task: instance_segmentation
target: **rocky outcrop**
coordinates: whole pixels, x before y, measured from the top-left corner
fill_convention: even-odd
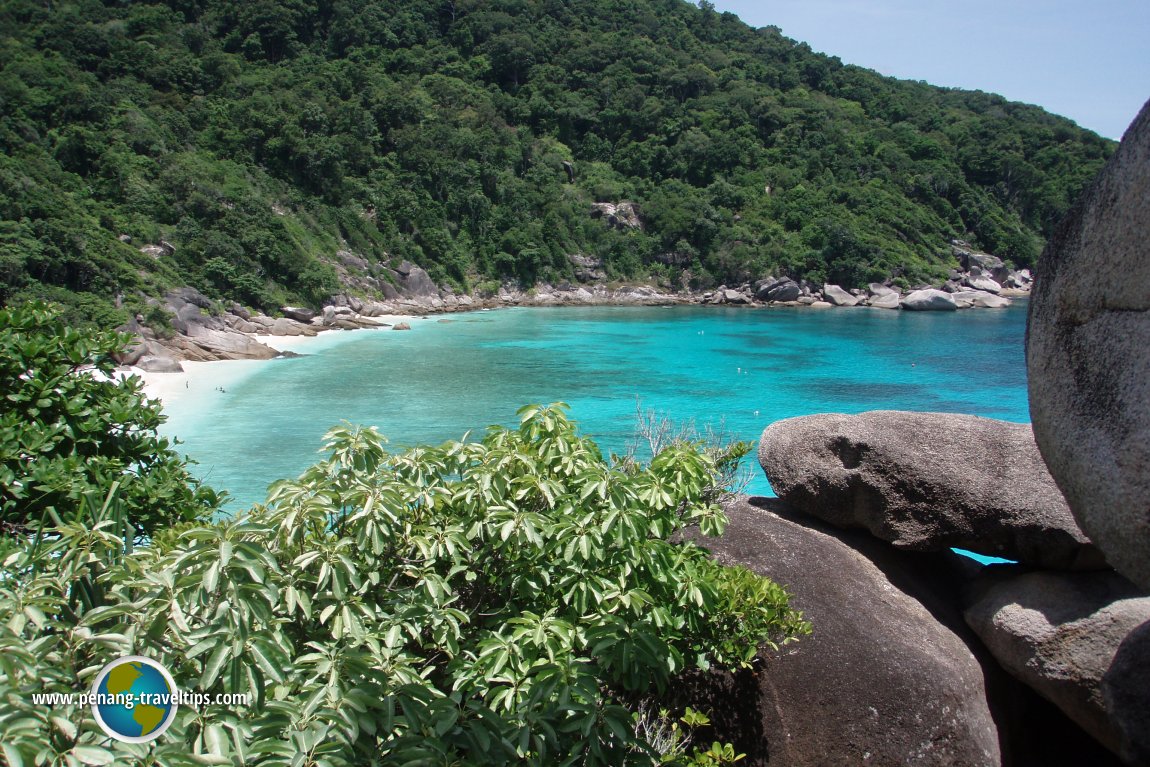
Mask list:
[[[1116,652],[1114,659],[1102,680],[1102,692],[1105,708],[1120,737],[1120,754],[1127,763],[1144,767],[1150,764],[1150,621],[1133,630],[1123,641]]]
[[[883,295],[876,295],[868,300],[867,305],[874,308],[895,310],[900,308],[901,302],[899,295],[895,292],[891,292]]]
[[[193,288],[185,287],[170,292],[165,296],[164,307],[170,314],[172,328],[178,333],[172,338],[158,338],[152,331],[148,346],[156,346],[151,352],[182,359],[197,361],[248,359],[269,359],[280,353],[255,339],[253,334],[269,332],[269,328],[258,321],[271,318],[254,317],[244,309],[236,307],[218,314],[211,313],[219,310],[211,300]]]
[[[797,300],[801,294],[801,289],[799,285],[788,277],[777,280],[771,280],[759,288],[755,296],[757,300],[765,302],[787,302]]]
[[[999,258],[991,254],[979,251],[973,248],[966,242],[955,239],[952,243],[952,253],[958,260],[963,270],[970,272],[976,269],[990,273],[1004,267],[1004,262]]]
[[[247,359],[270,359],[278,356],[279,352],[272,348],[255,340],[252,336],[231,330],[224,330],[197,325],[191,325],[186,336],[173,340],[175,347],[183,352],[182,356],[187,359],[201,359],[205,360],[226,359],[232,360]]]
[[[426,271],[408,261],[404,260],[394,269],[397,285],[404,294],[419,297],[438,297],[439,290]]]
[[[634,229],[642,229],[642,224],[639,214],[639,208],[634,202],[622,201],[617,203],[602,202],[593,204],[591,210],[591,217],[601,219],[610,227],[621,230]]]
[[[844,528],[860,527],[900,548],[927,552],[957,547],[1046,567],[1094,569],[1106,564],[1078,527],[1038,453],[1029,425],[955,414],[874,411],[858,415],[822,414],[776,421],[762,433],[758,459],[777,495],[797,509]]]
[[[1027,357],[1031,414],[1039,447],[1079,523],[1104,552],[1116,569],[1141,586],[1150,589],[1150,388],[1150,259],[1147,255],[1150,232],[1150,107],[1147,103],[1129,129],[1115,155],[1058,228],[1040,258],[1028,323]]]
[[[822,291],[825,300],[830,303],[836,306],[855,306],[859,303],[859,299],[841,288],[840,286],[831,284],[825,284]]]
[[[973,290],[954,292],[951,296],[959,308],[1004,308],[1011,305],[1010,299],[988,292]]]
[[[722,303],[741,305],[749,304],[752,302],[750,297],[745,294],[744,292],[732,289],[727,289],[723,291],[723,298]]]
[[[301,323],[310,323],[316,316],[316,312],[310,309],[298,307],[284,306],[279,311],[286,317]]]
[[[901,304],[903,309],[915,311],[952,311],[958,308],[956,303],[950,294],[936,289],[924,289],[914,291],[903,297]]]
[[[872,297],[877,297],[893,295],[898,296],[899,292],[895,289],[881,283],[869,283],[867,289],[868,295]]]
[[[965,285],[975,290],[988,292],[996,295],[1000,293],[1003,286],[990,277],[985,275],[978,271],[972,271],[964,280]]]
[[[998,661],[1012,674],[1051,701],[1090,734],[1117,754],[1124,753],[1124,736],[1103,696],[1102,680],[1112,666],[1120,644],[1138,625],[1150,619],[1150,598],[1115,572],[1063,574],[1036,572],[1002,578],[986,576],[964,617]],[[1141,693],[1141,717],[1149,713],[1145,706],[1150,690]]]
[[[171,357],[145,356],[134,362],[135,367],[147,372],[168,373],[182,372],[183,368],[179,361]]]
[[[579,281],[585,283],[606,280],[606,275],[602,268],[602,263],[599,259],[589,256],[581,254],[573,254],[568,256],[568,259],[574,267],[575,278]]]
[[[722,538],[693,537],[725,564],[741,564],[788,587],[793,603],[814,626],[814,633],[793,645],[768,654],[748,716],[759,723],[770,763],[794,767],[832,765],[997,765],[1002,762],[998,733],[988,705],[983,669],[966,644],[900,584],[921,582],[904,571],[897,584],[876,561],[839,538],[844,536],[811,520],[809,524],[786,517],[785,507],[773,499],[743,499],[726,509],[730,523]]]
[[[174,247],[168,242],[164,240],[160,240],[157,244],[152,244],[146,245],[140,248],[140,252],[157,260],[163,257],[171,257],[175,251]]]

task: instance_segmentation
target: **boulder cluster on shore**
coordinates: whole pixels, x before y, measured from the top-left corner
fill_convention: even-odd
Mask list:
[[[835,284],[813,285],[805,280],[771,277],[733,288],[723,286],[699,296],[699,302],[704,304],[804,306],[819,308],[864,306],[881,309],[902,309],[920,311],[951,311],[968,308],[1001,308],[1011,305],[1010,297],[1028,296],[1034,279],[1029,269],[1011,270],[996,256],[974,250],[965,242],[956,239],[952,244],[952,251],[961,267],[951,271],[946,282],[938,286],[921,286],[904,292],[891,283],[870,283],[866,289],[847,290]]]
[[[1029,270],[1011,271],[995,256],[973,250],[964,242],[955,240],[951,246],[958,265],[943,284],[904,291],[892,284],[871,283],[866,290],[846,290],[835,284],[814,285],[805,280],[770,277],[735,287],[722,286],[707,292],[670,292],[648,285],[608,287],[600,261],[585,255],[570,256],[581,284],[566,282],[554,285],[545,282],[526,290],[510,285],[475,295],[458,294],[450,287],[438,288],[424,269],[405,261],[389,272],[394,283],[375,280],[365,283],[345,267],[340,274],[350,291],[336,295],[318,310],[284,305],[278,318],[255,313],[237,304],[222,306],[190,286],[171,291],[157,304],[171,319],[171,331],[146,326],[142,316],[120,329],[135,335],[132,347],[120,361],[151,372],[179,372],[181,360],[271,359],[281,354],[255,336],[310,336],[326,330],[351,330],[389,325],[379,317],[402,315],[417,316],[513,306],[648,306],[686,304],[758,307],[863,307],[925,311],[949,311],[968,308],[1000,308],[1010,305],[1010,298],[1029,295],[1033,279]],[[352,254],[341,251],[341,264],[359,262]],[[352,289],[378,294],[378,299],[359,298]]]

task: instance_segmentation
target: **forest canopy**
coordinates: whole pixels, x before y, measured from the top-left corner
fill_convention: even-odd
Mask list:
[[[947,241],[961,237],[1020,266],[1031,265],[1053,227],[1116,145],[1044,110],[991,95],[895,80],[818,53],[771,28],[753,29],[731,14],[674,0],[349,0],[112,2],[11,0],[0,8],[0,300],[44,298],[67,304],[72,319],[112,323],[168,287],[190,284],[213,296],[267,309],[288,300],[317,304],[341,289],[336,252],[349,251],[374,269],[406,259],[426,268],[437,282],[468,290],[489,279],[530,284],[572,278],[574,253],[601,258],[608,277],[701,287],[777,274],[855,285],[898,277],[911,282],[937,278],[952,264]],[[613,228],[590,216],[592,202],[635,202],[643,228]]]

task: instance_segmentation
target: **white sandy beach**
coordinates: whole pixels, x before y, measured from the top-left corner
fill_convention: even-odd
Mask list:
[[[209,362],[181,361],[184,371],[179,373],[166,373],[148,372],[132,367],[122,375],[136,375],[144,381],[144,394],[167,405],[190,398],[201,398],[221,389],[225,391],[257,372],[261,366],[278,360],[222,360]],[[314,353],[334,347],[354,339],[359,332],[394,332],[390,326],[357,330],[328,330],[313,336],[279,336],[261,335],[253,336],[256,340],[282,352],[290,351],[301,354]],[[402,315],[386,315],[370,319],[390,325],[406,321],[414,330],[420,325],[440,318]]]

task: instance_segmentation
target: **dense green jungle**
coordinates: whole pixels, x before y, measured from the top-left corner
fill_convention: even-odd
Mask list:
[[[0,13],[0,303],[40,297],[66,305],[68,320],[116,324],[170,286],[193,285],[211,296],[267,310],[291,300],[315,305],[341,289],[336,252],[351,252],[378,278],[404,258],[425,268],[439,284],[474,293],[508,281],[525,286],[572,277],[571,254],[590,254],[602,261],[607,278],[701,289],[776,273],[851,286],[891,278],[903,285],[936,279],[952,264],[948,240],[960,237],[1021,267],[1031,265],[1053,227],[1117,145],[1046,111],[991,95],[892,79],[815,52],[773,27],[753,29],[731,14],[677,0],[299,0],[128,2],[7,0]],[[609,226],[591,215],[593,202],[634,202],[639,226]]]

